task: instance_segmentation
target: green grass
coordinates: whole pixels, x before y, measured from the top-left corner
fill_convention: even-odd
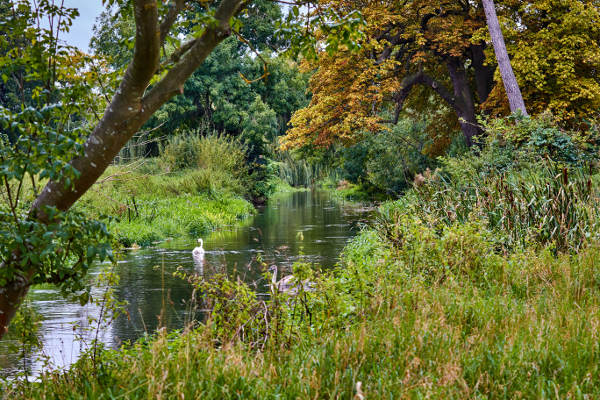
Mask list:
[[[198,237],[219,228],[230,225],[238,225],[253,214],[253,208],[249,203],[240,198],[222,197],[216,200],[202,195],[186,195],[182,197],[161,199],[153,202],[151,214],[157,217],[135,218],[130,222],[127,218],[122,217],[120,222],[111,224],[110,229],[116,236],[120,243],[126,246],[131,246],[134,242],[141,246],[146,246],[155,241],[167,238],[192,237]]]
[[[340,200],[363,203],[377,201],[382,201],[389,198],[383,194],[367,190],[364,186],[348,182],[343,180],[339,181],[330,177],[319,182],[319,187],[331,193],[334,198]]]
[[[311,191],[310,187],[302,187],[304,186],[296,187],[292,186],[288,183],[280,178],[274,178],[272,182],[274,188],[272,193],[276,196],[280,194],[295,193],[293,192]]]
[[[343,251],[341,265],[332,272],[318,273],[303,264],[296,264],[294,275],[315,281],[314,292],[302,292],[295,298],[278,295],[265,302],[241,281],[220,276],[195,282],[212,310],[206,323],[168,334],[163,331],[126,349],[103,352],[96,363],[86,356],[66,372],[47,373],[34,383],[13,382],[0,387],[3,398],[94,399],[200,398],[207,399],[312,399],[316,398],[367,399],[425,398],[442,399],[577,399],[600,398],[600,245],[597,220],[598,199],[597,176],[587,176],[574,168],[557,172],[533,168],[531,175],[522,171],[443,182],[444,175],[430,174],[401,200],[384,204],[372,227],[355,237]],[[185,210],[185,195],[174,196]]]
[[[207,170],[187,170],[169,174],[159,173],[150,166],[145,166],[144,169],[131,169],[127,167],[111,167],[98,182],[76,205],[92,216],[99,217],[103,215],[113,217],[112,221],[108,223],[109,229],[123,246],[129,247],[134,244],[145,246],[166,238],[197,237],[224,226],[239,224],[254,213],[253,206],[240,195],[240,183],[232,177],[219,171]]]

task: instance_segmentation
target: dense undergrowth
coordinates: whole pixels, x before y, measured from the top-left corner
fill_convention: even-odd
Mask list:
[[[103,352],[98,361],[86,356],[67,372],[49,373],[33,384],[19,384],[4,389],[4,397],[64,399],[75,398],[203,398],[225,399],[328,398],[570,398],[579,399],[600,397],[599,373],[600,277],[600,249],[597,220],[598,190],[595,160],[586,145],[537,120],[491,127],[488,142],[477,152],[442,160],[440,170],[419,175],[414,186],[401,200],[384,204],[375,223],[349,243],[342,256],[342,264],[332,272],[318,273],[306,265],[296,264],[294,273],[299,280],[312,279],[315,291],[307,291],[298,283],[299,294],[294,297],[278,294],[263,302],[245,283],[219,275],[205,281],[187,277],[199,290],[202,305],[213,309],[206,324],[169,334],[162,332],[127,349]],[[540,132],[550,137],[546,144],[533,141]],[[525,137],[515,141],[510,135],[523,128]],[[498,152],[506,154],[503,163],[496,163]]]

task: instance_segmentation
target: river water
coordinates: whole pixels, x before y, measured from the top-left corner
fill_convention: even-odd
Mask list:
[[[289,271],[294,262],[300,260],[327,268],[334,266],[339,260],[339,254],[348,241],[356,234],[368,216],[370,210],[334,200],[325,191],[304,191],[277,195],[243,227],[224,227],[204,238],[205,257],[195,262],[190,251],[197,245],[194,240],[173,239],[151,248],[124,252],[115,270],[121,279],[114,288],[117,299],[127,302],[127,313],[118,317],[106,328],[97,330],[95,321],[102,311],[101,306],[90,304],[82,306],[61,296],[56,289],[48,288],[33,290],[29,296],[32,305],[43,318],[40,334],[43,342],[43,351],[22,358],[8,350],[7,343],[0,343],[0,376],[10,376],[25,369],[33,376],[38,375],[44,367],[63,368],[75,362],[96,335],[108,347],[117,348],[127,341],[132,341],[156,329],[161,311],[165,309],[164,320],[170,329],[182,328],[189,318],[189,301],[193,292],[190,284],[172,275],[178,268],[189,274],[196,274],[207,277],[215,273],[227,272],[255,285],[257,292],[267,292],[257,256],[269,265],[276,264],[280,270]],[[96,286],[92,293],[97,297],[101,297],[106,287]],[[103,268],[98,265],[90,275],[93,280]]]

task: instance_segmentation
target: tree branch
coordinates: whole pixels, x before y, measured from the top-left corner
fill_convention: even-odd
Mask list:
[[[171,28],[177,19],[177,17],[182,10],[184,9],[185,5],[185,0],[175,0],[170,3],[168,12],[164,19],[160,25],[160,40],[161,46],[165,41],[165,40]]]
[[[136,26],[136,38],[133,59],[129,65],[119,89],[113,101],[123,96],[128,96],[123,100],[130,100],[130,95],[138,99],[142,96],[159,64],[160,52],[160,48],[158,18],[158,13],[156,0],[135,0],[134,7],[134,14]]]
[[[181,91],[182,86],[189,76],[195,71],[214,48],[220,42],[231,34],[231,29],[229,25],[229,20],[240,11],[243,0],[223,0],[215,13],[216,23],[208,27],[201,36],[193,42],[190,49],[181,57],[180,61],[171,68],[164,78],[151,89],[142,100],[142,112],[148,118],[165,102]]]
[[[66,187],[64,182],[50,181],[35,201],[30,211],[31,217],[45,221],[44,206],[53,206],[65,212],[88,190],[104,171],[122,147],[141,127],[159,107],[179,92],[184,83],[221,41],[230,35],[229,20],[240,11],[243,0],[222,0],[215,13],[215,22],[208,25],[200,37],[196,39],[191,47],[167,73],[164,78],[153,86],[151,90],[144,94],[158,66],[160,51],[160,34],[156,4],[156,0],[135,0],[136,42],[133,60],[127,70],[120,86],[105,112],[103,117],[85,143],[83,156],[75,158],[70,164],[80,173],[80,177],[74,180],[71,187]]]
[[[418,73],[405,77],[402,83],[401,88],[394,97],[397,104],[394,117],[394,123],[398,122],[400,112],[401,112],[404,102],[409,95],[413,87],[418,84],[424,85],[430,87],[448,103],[448,105],[457,110],[459,107],[454,97],[446,87],[422,71],[419,71]]]

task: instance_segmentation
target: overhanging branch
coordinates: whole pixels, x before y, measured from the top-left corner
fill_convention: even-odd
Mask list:
[[[161,46],[164,42],[171,28],[177,19],[180,12],[184,9],[185,5],[185,0],[173,0],[169,5],[169,9],[166,16],[160,25],[160,40]]]

